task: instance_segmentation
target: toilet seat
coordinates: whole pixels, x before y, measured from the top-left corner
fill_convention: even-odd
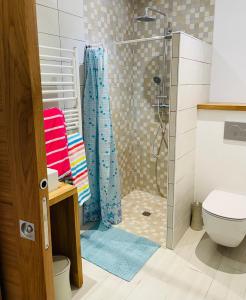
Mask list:
[[[204,211],[209,214],[219,218],[228,220],[228,221],[232,220],[233,221],[245,221],[246,219],[246,196],[222,191],[218,190],[214,190],[214,191],[210,193],[203,203],[202,207]]]

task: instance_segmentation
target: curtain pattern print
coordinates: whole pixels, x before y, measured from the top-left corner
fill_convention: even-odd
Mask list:
[[[116,147],[113,135],[110,106],[107,63],[107,55],[105,49],[101,48],[86,48],[85,57],[85,85],[83,109],[84,135],[89,175],[89,180],[91,192],[91,199],[84,204],[84,218],[85,222],[96,221],[101,219],[104,224],[109,227],[113,224],[117,224],[121,222],[121,200],[119,176]]]

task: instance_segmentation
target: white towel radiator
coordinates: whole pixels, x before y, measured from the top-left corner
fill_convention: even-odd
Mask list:
[[[54,107],[58,107],[63,110],[65,116],[68,133],[79,132],[82,134],[81,93],[80,88],[79,66],[78,50],[76,47],[72,49],[68,49],[45,46],[39,46],[40,52],[41,79],[44,108]]]

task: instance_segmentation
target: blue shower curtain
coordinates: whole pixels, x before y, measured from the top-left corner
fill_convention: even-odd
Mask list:
[[[88,167],[89,180],[91,192],[91,199],[84,204],[84,221],[87,222],[101,220],[108,228],[113,224],[117,224],[121,222],[121,203],[120,186],[117,159],[116,147],[113,135],[110,106],[107,63],[107,56],[106,51],[102,48],[86,48],[85,57],[85,86],[83,108],[84,137]]]

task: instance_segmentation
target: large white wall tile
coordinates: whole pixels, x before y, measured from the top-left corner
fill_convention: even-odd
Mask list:
[[[84,32],[83,27],[84,29],[83,19],[79,17],[62,12],[59,12],[60,28],[60,35],[63,37],[80,40],[83,41],[84,39]]]
[[[43,6],[37,4],[36,7],[37,12],[37,16],[38,32],[40,32],[59,36],[59,30],[58,15],[58,11],[54,9]]]
[[[212,46],[209,44],[196,38],[185,33],[180,33],[180,38],[179,55],[175,57],[178,57],[185,58],[201,62],[211,63],[212,53]]]
[[[174,247],[183,235],[186,230],[190,225],[191,208],[191,204],[194,200],[194,172],[190,172],[178,182],[175,186],[174,191],[175,189],[174,196],[174,215],[173,219],[174,231],[174,241],[173,239]]]
[[[60,46],[60,38],[57,36],[51,35],[44,33],[39,33],[38,35],[39,45],[52,47],[56,47],[59,48]],[[42,49],[40,52],[43,54],[50,53],[50,49],[49,51]]]
[[[195,61],[188,59],[181,58],[179,59],[178,80],[178,84],[182,85],[183,84],[210,84],[210,71],[211,69],[210,64]]]
[[[179,221],[174,224],[173,237],[173,249],[175,248],[179,241],[183,236],[190,225],[188,221],[190,217],[190,212],[188,212],[187,209],[185,213]],[[184,214],[184,211],[183,212]]]
[[[174,209],[176,215],[176,219],[174,221],[173,241],[173,248],[175,248],[175,247],[186,231],[189,227],[190,225],[191,207],[191,203],[188,201],[183,203],[182,202],[183,206],[179,208],[174,208]],[[192,187],[187,195],[191,200],[194,187]]]
[[[186,108],[196,107],[198,103],[205,103],[209,101],[209,90],[210,86],[208,85],[180,85],[177,87],[177,110],[188,109]],[[175,96],[175,92],[173,91],[173,92]],[[174,87],[172,89],[176,90],[174,88]],[[174,103],[173,106],[174,108]]]
[[[84,63],[84,58],[85,42],[80,41],[66,38],[61,38],[61,48],[72,49],[75,47],[77,48],[78,52],[79,61],[80,67],[80,84],[83,85],[84,81],[84,68],[83,61]]]
[[[78,16],[83,17],[83,0],[58,0],[58,9],[68,13],[70,13]]]
[[[176,139],[175,158],[176,159],[177,159],[181,157],[187,153],[195,149],[196,145],[196,129],[194,129],[182,134],[177,136]]]
[[[36,0],[36,3],[39,4],[53,8],[57,8],[57,0]]]
[[[176,135],[178,135],[186,132],[191,130],[192,129],[196,128],[197,124],[197,108],[195,107],[187,109],[180,111],[178,111],[176,118]]]
[[[72,49],[75,47],[78,49],[79,63],[82,65],[84,61],[84,54],[85,46],[85,42],[61,37],[61,48]]]
[[[39,33],[38,35],[39,41],[39,45],[51,47],[60,48],[60,38],[57,36],[47,34],[43,33]],[[60,55],[60,51],[41,48],[40,47],[39,53],[40,51],[40,54],[54,55],[55,56]],[[52,72],[54,73],[61,72],[61,68],[53,67],[43,67],[41,68],[43,73]],[[60,77],[54,77],[52,74],[52,80],[56,80],[59,81],[60,79]],[[55,64],[61,66],[61,64],[58,60],[57,62],[53,62],[53,64]],[[47,80],[45,81],[50,81],[46,75],[44,78]],[[47,63],[47,61],[41,61],[41,63]],[[50,89],[50,87],[47,88]]]
[[[186,176],[182,178],[179,182],[174,185],[174,206],[182,206],[182,203],[187,202],[190,204],[193,202],[194,198],[194,190],[195,174],[195,170],[191,170],[190,172],[187,172]],[[192,189],[192,194],[191,192]],[[189,208],[190,210],[190,205]]]
[[[186,154],[180,158],[175,161],[175,183],[177,183],[191,172],[193,172],[195,168],[195,151],[193,151]]]

